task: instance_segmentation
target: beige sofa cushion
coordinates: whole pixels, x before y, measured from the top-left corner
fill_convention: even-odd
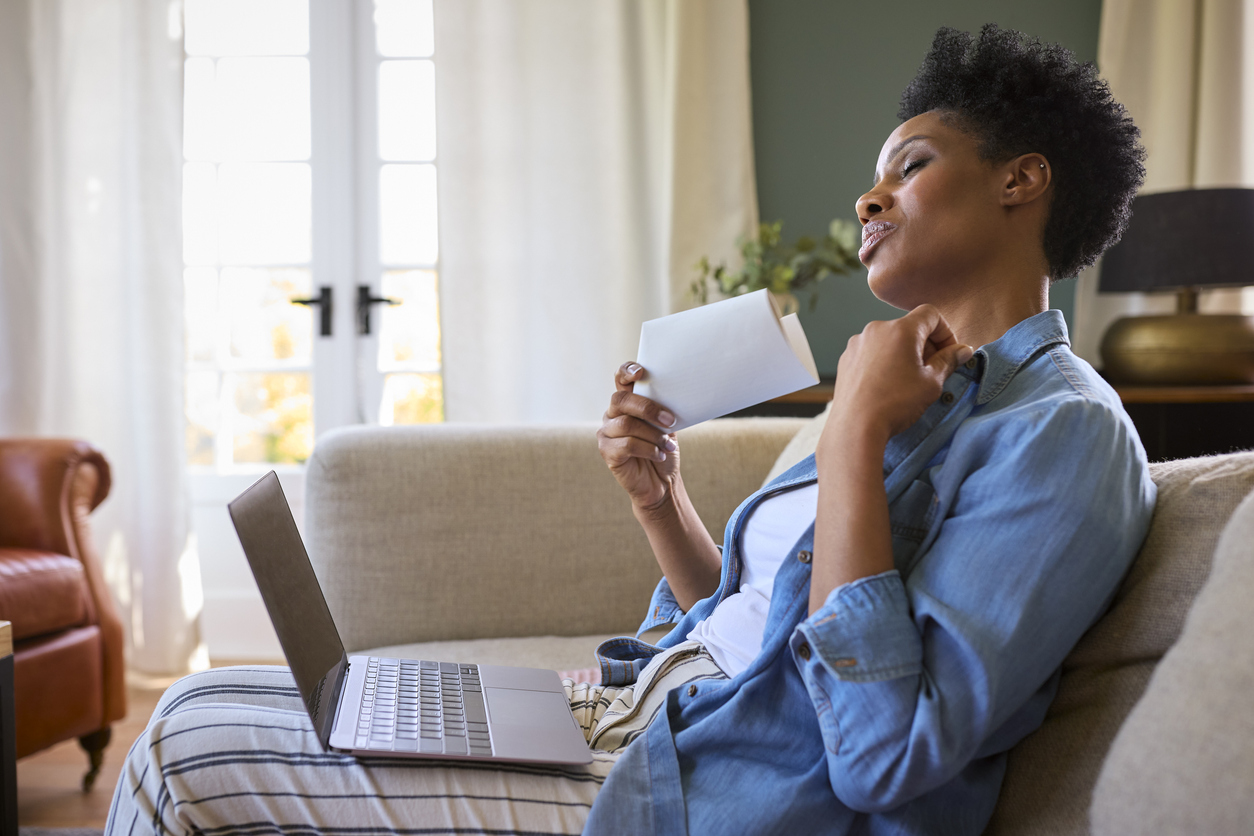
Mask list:
[[[1110,611],[1089,631],[1065,661],[1059,692],[1042,727],[1011,751],[1002,795],[987,834],[1062,836],[1088,833],[1088,810],[1093,787],[1106,752],[1125,718],[1143,693],[1156,664],[1178,639],[1186,616],[1200,587],[1205,583],[1219,534],[1241,500],[1254,489],[1254,452],[1154,463],[1150,468],[1159,489],[1158,502],[1150,532]],[[1152,833],[1156,831],[1132,828],[1121,833]]]
[[[1254,495],[1248,495],[1225,530],[1215,555],[1212,573],[1189,614],[1182,635],[1155,670],[1145,694],[1118,733],[1094,791],[1091,817],[1094,836],[1121,836],[1132,833],[1180,836],[1199,834],[1246,834],[1254,831],[1254,663],[1254,643],[1251,639],[1250,603],[1254,598]]]
[[[577,636],[633,632],[645,615],[649,598],[661,573],[628,501],[597,453],[596,425],[502,427],[452,424],[420,427],[356,428],[328,433],[317,445],[307,467],[305,533],[310,555],[345,645],[351,651],[404,644],[506,637]],[[718,543],[728,516],[756,487],[803,420],[758,418],[714,420],[680,433],[684,478],[692,501]]]
[[[814,453],[832,407],[831,401],[819,415],[805,422],[788,443],[775,461],[762,484],[764,486],[801,460]]]

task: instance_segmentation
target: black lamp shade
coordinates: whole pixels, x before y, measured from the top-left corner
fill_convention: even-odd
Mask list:
[[[1133,201],[1131,221],[1120,242],[1103,256],[1099,286],[1100,292],[1120,292],[1166,290],[1189,287],[1239,286],[1254,285],[1254,189],[1225,188],[1221,189],[1196,189],[1139,196]]]

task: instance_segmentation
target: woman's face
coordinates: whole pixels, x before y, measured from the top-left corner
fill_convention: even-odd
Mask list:
[[[1003,212],[1000,196],[1005,182],[1000,168],[979,159],[977,139],[942,121],[938,111],[930,111],[904,122],[887,138],[877,161],[874,187],[857,201],[857,212],[863,227],[862,261],[868,268],[868,285],[879,299],[907,311],[923,303],[942,304],[979,287],[996,254]]]

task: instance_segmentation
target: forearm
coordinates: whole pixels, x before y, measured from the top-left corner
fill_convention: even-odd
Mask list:
[[[675,481],[663,502],[658,507],[644,508],[633,505],[633,510],[648,538],[656,558],[679,605],[686,611],[699,601],[714,593],[717,588],[721,572],[721,556],[719,550],[700,519],[687,494],[680,477],[676,475]]]
[[[822,607],[828,596],[838,586],[893,569],[891,531],[882,468],[886,440],[881,433],[853,429],[830,436],[841,442],[839,446],[819,457],[819,494],[815,526],[814,549],[809,611],[813,613]]]

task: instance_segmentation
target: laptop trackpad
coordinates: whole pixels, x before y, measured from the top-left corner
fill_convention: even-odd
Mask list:
[[[498,757],[547,759],[562,756],[571,751],[572,744],[582,744],[582,753],[586,754],[587,748],[570,712],[569,703],[564,693],[498,688],[484,688],[484,695],[488,711],[495,752]],[[573,751],[580,753],[578,746]]]

